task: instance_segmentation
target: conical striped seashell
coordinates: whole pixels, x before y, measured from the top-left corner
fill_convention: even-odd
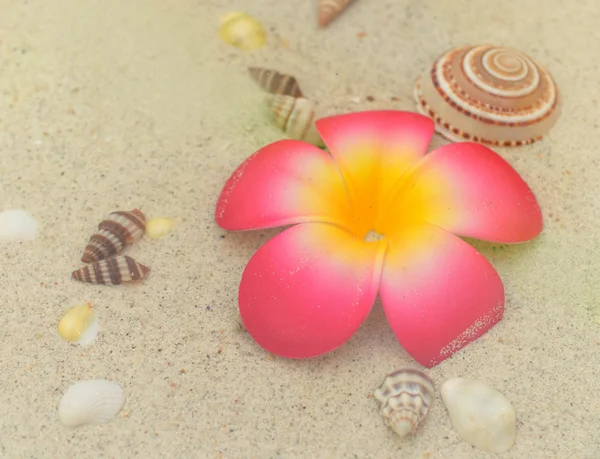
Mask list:
[[[350,4],[354,0],[319,0],[318,7],[318,25],[322,28],[326,26],[340,15]]]
[[[501,147],[512,147],[530,144],[542,138],[556,122],[559,114],[559,100],[557,87],[549,73],[532,59],[521,52],[512,49],[488,45],[462,47],[445,52],[417,81],[415,92],[418,110],[435,121],[437,131],[452,141],[468,140]]]
[[[275,70],[254,67],[250,67],[248,70],[251,76],[258,82],[261,87],[272,94],[287,95],[297,98],[298,97],[303,97],[297,81],[293,76],[282,74]]]
[[[124,282],[143,280],[149,276],[150,272],[150,268],[139,263],[129,256],[117,256],[90,264],[77,270],[72,273],[72,279],[82,282],[86,282],[94,284],[101,284],[118,285]]]
[[[294,98],[290,96],[278,95],[268,95],[266,99],[267,104],[274,115],[276,124],[291,138],[304,141],[319,146],[323,145],[321,138],[316,129],[314,122],[316,118],[316,104],[308,99],[304,98]]]
[[[90,239],[84,251],[81,261],[87,263],[97,261],[108,258],[120,252],[126,244],[132,244],[141,238],[144,234],[146,221],[142,212],[138,208],[131,211],[117,211],[110,213],[106,220],[103,220],[98,226],[98,231]]]
[[[387,426],[392,428],[398,435],[404,436],[410,433],[414,434],[419,424],[426,416],[435,393],[434,385],[430,378],[420,370],[409,368],[404,368],[387,375],[379,389],[374,392],[374,397],[380,402],[380,412]]]

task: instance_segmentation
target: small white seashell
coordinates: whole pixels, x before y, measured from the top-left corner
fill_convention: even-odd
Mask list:
[[[24,210],[15,209],[11,209],[0,212],[0,242],[15,242],[32,240],[37,236],[38,224],[34,217]]]
[[[121,387],[116,383],[104,380],[85,380],[73,384],[67,389],[60,402],[58,410],[60,419],[63,424],[68,427],[76,427],[82,425],[102,424],[108,422],[116,416],[124,405],[125,400],[125,396]]]
[[[461,378],[452,378],[444,383],[441,389],[441,394],[450,416],[453,427],[464,440],[482,451],[493,453],[502,453],[510,450],[514,444],[516,436],[516,413],[510,401],[501,393],[494,388],[480,381]]]
[[[426,416],[435,393],[435,389],[432,381],[425,373],[413,368],[404,368],[387,375],[381,386],[374,392],[374,396],[380,403],[380,412],[387,426],[392,428],[398,435],[404,436],[410,433],[414,434],[420,424]]]
[[[324,146],[323,142],[315,126],[314,122],[317,118],[316,113],[316,104],[312,101],[303,97],[297,98],[286,95],[280,95],[270,94],[265,97],[267,103],[275,118],[275,123],[290,137],[297,140],[301,140],[317,146]]]
[[[58,323],[58,331],[60,336],[67,341],[74,342],[84,346],[94,343],[98,335],[99,329],[99,324],[91,303],[73,307],[66,312]]]

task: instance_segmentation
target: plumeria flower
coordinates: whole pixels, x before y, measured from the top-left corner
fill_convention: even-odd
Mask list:
[[[370,312],[378,294],[390,326],[401,345],[416,361],[427,367],[434,366],[486,332],[503,318],[504,290],[501,279],[489,262],[461,237],[513,244],[533,239],[542,231],[542,214],[532,190],[506,161],[484,145],[468,142],[448,144],[425,154],[435,131],[432,120],[419,114],[399,111],[370,111],[333,116],[316,121],[316,126],[329,152],[297,140],[281,140],[261,148],[237,168],[225,185],[216,207],[216,222],[226,230],[251,230],[291,225],[260,248],[245,267],[239,288],[239,309],[245,327],[256,342],[270,353],[289,358],[310,358],[339,348],[355,333]]]

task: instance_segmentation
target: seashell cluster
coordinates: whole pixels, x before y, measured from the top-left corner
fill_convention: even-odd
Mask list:
[[[502,453],[511,449],[514,444],[516,436],[516,413],[510,401],[501,393],[492,387],[480,381],[461,378],[452,378],[444,383],[441,389],[442,398],[450,416],[453,427],[462,438],[476,448],[491,453]]]
[[[335,19],[351,4],[353,0],[319,0],[318,5],[318,24],[321,28],[325,27]]]
[[[93,311],[92,304],[88,304],[73,307],[66,312],[58,323],[58,332],[61,337],[67,341],[77,343],[83,346],[91,344],[96,340],[99,331],[99,327],[95,312]]]
[[[554,125],[559,115],[559,99],[557,87],[550,74],[532,59],[523,53],[513,49],[488,45],[462,47],[445,52],[434,64],[432,68],[418,78],[415,90],[417,109],[434,120],[438,132],[452,141],[468,140],[500,147],[513,147],[530,144],[541,139]]]
[[[146,218],[138,208],[131,211],[112,211],[107,218],[98,224],[98,230],[90,239],[81,258],[82,262],[90,264],[72,272],[71,278],[78,281],[99,284],[119,285],[120,283],[146,279],[150,273],[150,268],[139,263],[128,256],[117,256],[125,247],[138,241],[144,235],[146,228]]]
[[[258,83],[263,89],[272,94],[287,95],[296,98],[303,96],[297,81],[293,76],[282,74],[275,70],[266,69],[257,67],[250,67],[248,70],[250,74]]]
[[[38,224],[35,218],[28,213],[27,211],[19,209],[10,209],[0,212],[0,242],[19,242],[32,240],[36,237],[38,229]]]
[[[58,411],[59,417],[64,426],[71,427],[77,427],[83,425],[103,424],[108,422],[118,414],[125,402],[125,396],[121,387],[116,383],[104,380],[85,380],[72,384],[66,391],[60,401]]]
[[[150,273],[150,268],[137,262],[131,257],[125,255],[110,258],[93,263],[72,272],[72,279],[77,281],[95,284],[101,284],[118,285],[124,282],[128,282],[142,280],[148,277]]]
[[[266,33],[263,27],[257,20],[245,13],[241,12],[231,12],[224,16],[220,21],[220,27],[219,36],[224,42],[244,50],[248,51],[257,49],[263,46],[266,42]]]
[[[285,95],[268,95],[266,99],[267,104],[274,116],[276,124],[290,137],[297,140],[301,140],[317,146],[322,146],[323,142],[315,126],[314,122],[316,118],[316,104],[310,100],[305,98],[296,98]]]
[[[434,396],[435,390],[432,380],[422,371],[412,368],[404,368],[387,375],[380,387],[374,393],[374,397],[380,402],[380,412],[384,419],[386,425],[399,435],[404,436],[415,433],[420,423],[425,419]]]
[[[138,209],[130,211],[117,211],[110,213],[106,219],[100,222],[98,226],[98,230],[90,239],[84,251],[81,261],[85,263],[93,262],[108,258],[122,251],[125,245],[132,244],[140,239],[143,235],[145,230],[146,222],[144,214]]]

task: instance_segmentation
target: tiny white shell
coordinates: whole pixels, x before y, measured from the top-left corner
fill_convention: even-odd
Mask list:
[[[90,425],[107,423],[118,414],[125,402],[125,396],[121,387],[116,383],[104,380],[85,380],[73,384],[67,389],[60,402],[58,410],[60,420],[66,427],[76,427],[82,425]]]
[[[426,416],[435,393],[435,389],[432,381],[425,373],[413,368],[404,368],[387,375],[379,389],[374,392],[374,396],[380,403],[380,412],[384,419],[386,425],[400,436],[404,436],[410,433],[414,434],[420,424]]]
[[[500,392],[482,381],[459,378],[452,378],[444,383],[441,389],[442,397],[450,416],[453,427],[464,440],[482,451],[493,453],[502,453],[511,449],[515,441],[516,435],[516,413],[510,401]]]
[[[32,240],[37,236],[38,224],[36,219],[24,210],[16,209],[11,209],[0,212],[0,242],[15,242]]]

